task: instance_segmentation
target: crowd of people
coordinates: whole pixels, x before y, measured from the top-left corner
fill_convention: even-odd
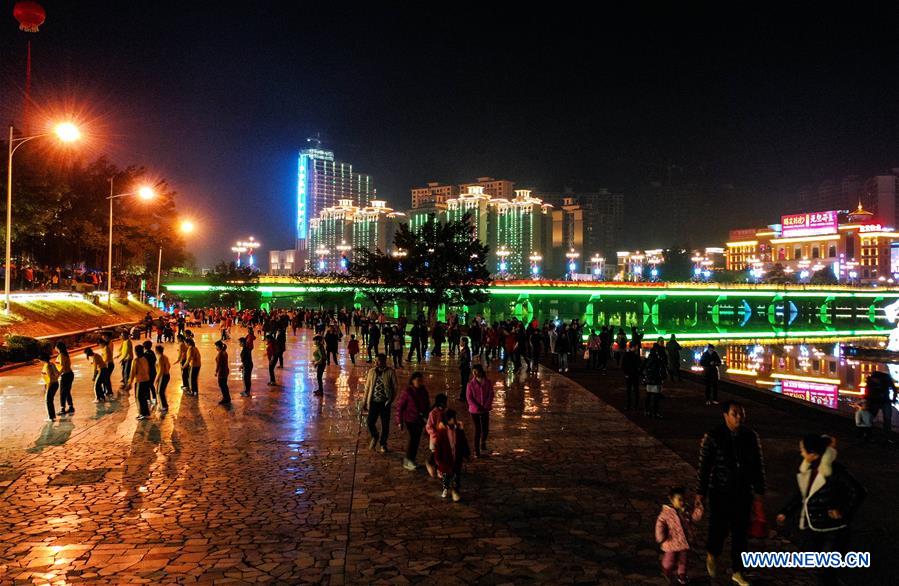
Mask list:
[[[117,338],[106,337],[83,352],[92,365],[95,403],[114,399],[112,376],[117,366],[120,373],[118,392],[135,391],[139,407],[138,419],[148,419],[156,409],[161,417],[168,411],[167,391],[174,367],[180,369],[181,387],[187,397],[199,396],[202,358],[193,333],[198,327],[214,328],[217,336],[213,373],[221,394],[220,404],[231,404],[228,344],[236,330],[243,397],[251,397],[256,341],[262,339],[269,386],[278,386],[277,370],[283,367],[288,335],[306,327],[314,332],[310,363],[317,379],[316,396],[325,394],[324,374],[329,366],[354,368],[364,362],[369,365],[361,391],[360,422],[369,433],[368,448],[387,454],[391,420],[408,435],[402,465],[409,472],[424,468],[428,476],[441,480],[441,496],[459,502],[464,462],[489,456],[488,441],[495,386],[488,373],[489,368],[535,376],[541,364],[567,373],[574,363],[603,377],[612,368],[620,369],[625,381],[626,409],[660,419],[662,387],[681,380],[681,346],[675,335],[646,344],[641,330],[605,327],[586,332],[579,322],[501,320],[491,323],[479,316],[467,320],[451,314],[445,322],[428,323],[422,315],[390,321],[384,314],[357,309],[321,310],[298,309],[266,311],[256,309],[204,308],[157,317],[150,316]],[[674,583],[686,583],[688,551],[693,547],[693,526],[705,516],[709,522],[706,571],[713,577],[719,575],[719,561],[726,538],[730,534],[732,582],[746,585],[742,556],[766,486],[764,461],[759,436],[744,425],[746,406],[733,400],[720,403],[724,422],[704,435],[701,443],[698,480],[691,507],[684,486],[671,486],[655,525],[655,537],[662,551],[662,572]],[[801,462],[796,493],[775,518],[780,525],[795,517],[802,545],[818,551],[847,551],[852,519],[866,491],[838,461],[834,439],[811,434],[800,441]],[[59,390],[60,416],[74,414],[71,390],[74,376],[67,347],[59,342],[55,360],[42,355],[48,417],[55,420],[55,395]],[[420,363],[431,360],[456,360],[459,375],[458,409],[451,406],[452,398],[442,391],[432,399]],[[887,432],[897,391],[888,374],[875,372],[868,379],[869,400],[865,412],[883,412]],[[718,377],[722,359],[710,343],[699,358],[707,405],[718,405]],[[428,453],[421,466],[417,460],[423,434],[427,434]],[[821,574],[822,583],[833,583],[834,575],[825,569]],[[170,360],[166,344],[176,344],[175,360]],[[342,366],[340,348],[346,348]]]

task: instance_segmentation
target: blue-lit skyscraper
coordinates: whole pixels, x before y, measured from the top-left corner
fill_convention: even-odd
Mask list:
[[[350,200],[359,207],[366,207],[375,195],[371,176],[354,172],[352,164],[336,161],[332,151],[322,149],[319,139],[306,139],[310,146],[300,151],[298,166],[297,211],[296,237],[298,250],[305,250],[310,220],[318,217],[322,210],[338,205],[340,200]]]

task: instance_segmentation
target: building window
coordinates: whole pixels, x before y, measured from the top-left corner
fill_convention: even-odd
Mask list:
[[[795,247],[793,253],[793,259],[796,260],[800,260],[802,255],[801,254],[801,247]]]
[[[829,248],[828,255],[829,258],[836,258],[837,254],[837,250],[835,245],[831,245]]]
[[[820,258],[820,246],[816,246],[812,248],[812,259],[816,259]]]

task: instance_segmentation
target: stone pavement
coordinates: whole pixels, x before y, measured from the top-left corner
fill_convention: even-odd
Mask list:
[[[370,583],[509,584],[515,583],[662,584],[652,525],[669,484],[692,484],[695,472],[691,465],[616,410],[569,379],[543,368],[538,376],[489,374],[500,379],[491,425],[491,456],[466,466],[462,503],[441,500],[439,483],[422,472],[407,472],[400,467],[405,434],[393,426],[388,455],[369,452],[356,407],[367,365],[328,368],[325,397],[314,397],[308,330],[290,338],[279,387],[267,387],[263,353],[259,348],[253,399],[241,398],[236,367],[231,372],[233,407],[223,409],[212,373],[213,328],[197,332],[204,358],[199,399],[183,396],[175,379],[169,393],[171,408],[167,416],[136,422],[136,404],[126,396],[108,405],[93,405],[85,361],[76,356],[75,413],[73,418],[46,425],[37,367],[23,367],[0,376],[0,583],[135,583],[285,583],[366,584]],[[456,361],[446,357],[421,364],[432,399],[439,391],[458,396]],[[758,583],[802,583],[800,575],[774,574]],[[692,574],[701,578],[701,551],[691,558]],[[405,367],[398,375],[403,384],[413,370]],[[236,342],[229,351],[234,364]]]

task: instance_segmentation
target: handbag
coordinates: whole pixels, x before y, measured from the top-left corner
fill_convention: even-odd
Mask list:
[[[748,534],[753,538],[763,538],[767,536],[768,532],[768,524],[765,515],[764,507],[761,499],[755,499],[753,503]]]

